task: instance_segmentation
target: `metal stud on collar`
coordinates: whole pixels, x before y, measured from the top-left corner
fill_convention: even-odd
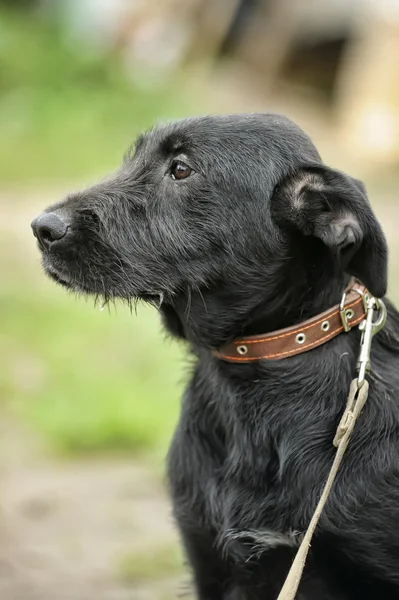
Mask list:
[[[299,333],[299,335],[298,333],[295,339],[298,344],[303,344],[306,340],[306,335],[303,333]]]
[[[245,345],[241,345],[237,346],[237,352],[241,355],[246,355],[248,351],[248,347]]]

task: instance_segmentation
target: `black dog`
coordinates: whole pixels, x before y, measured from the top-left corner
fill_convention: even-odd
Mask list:
[[[199,600],[276,599],[304,531],[310,520],[334,457],[333,437],[345,404],[350,382],[355,376],[360,334],[356,328],[311,351],[282,360],[263,360],[236,365],[217,358],[214,351],[237,336],[265,333],[303,321],[337,304],[352,274],[362,281],[374,296],[383,297],[387,286],[387,250],[383,233],[369,205],[362,183],[325,166],[308,137],[290,121],[277,115],[238,115],[234,116],[194,118],[159,127],[139,138],[134,151],[127,155],[120,169],[105,181],[50,208],[32,223],[48,275],[68,288],[105,298],[142,299],[157,304],[168,332],[187,340],[197,360],[184,398],[181,417],[169,455],[169,477],[175,515],[194,575]],[[317,530],[297,598],[303,600],[398,600],[399,591],[399,315],[388,301],[388,323],[373,341],[369,399],[357,425],[337,481]]]

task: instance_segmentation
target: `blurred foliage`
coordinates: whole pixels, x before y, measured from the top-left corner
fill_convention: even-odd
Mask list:
[[[10,228],[10,239],[5,240],[0,295],[0,395],[4,406],[10,406],[21,416],[33,423],[55,449],[68,453],[117,450],[164,450],[177,417],[181,387],[178,382],[182,372],[181,352],[177,345],[162,339],[158,317],[154,309],[140,309],[138,318],[125,307],[118,307],[117,316],[95,310],[91,299],[85,304],[46,280],[39,266],[33,269],[25,254],[32,246],[13,243],[14,227],[20,228],[30,237],[29,223],[33,215],[26,195],[26,222],[14,223]],[[136,90],[124,73],[117,58],[96,55],[82,47],[67,45],[56,23],[36,12],[10,12],[3,9],[0,13],[0,126],[2,134],[0,149],[0,185],[51,184],[51,180],[77,178],[107,173],[118,164],[126,147],[138,132],[160,118],[175,116],[186,108],[182,89],[150,91]],[[15,217],[11,203],[8,209],[12,222]]]
[[[174,116],[184,110],[184,93],[177,84],[173,89],[150,90],[136,89],[126,76],[119,61],[114,57],[96,53],[77,43],[67,43],[56,23],[39,12],[17,13],[1,10],[0,15],[0,126],[2,134],[2,143],[0,147],[0,179],[4,182],[33,181],[85,176],[102,171],[118,164],[124,150],[138,132],[158,119]]]

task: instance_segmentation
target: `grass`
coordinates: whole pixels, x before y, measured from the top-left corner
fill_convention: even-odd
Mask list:
[[[177,419],[182,383],[181,347],[161,336],[158,316],[155,310],[142,307],[137,316],[121,306],[111,312],[95,310],[92,301],[77,300],[49,282],[32,280],[28,283],[25,276],[24,282],[16,283],[9,279],[0,296],[1,316],[0,360],[2,364],[0,379],[0,392],[17,414],[35,425],[56,451],[71,453],[116,450],[140,451],[146,449],[163,451]],[[29,284],[29,295],[25,292]]]
[[[135,585],[142,583],[151,582],[182,573],[184,570],[182,554],[179,547],[175,544],[164,545],[156,547],[152,546],[146,551],[142,548],[122,554],[117,561],[116,568],[117,578],[127,585]]]

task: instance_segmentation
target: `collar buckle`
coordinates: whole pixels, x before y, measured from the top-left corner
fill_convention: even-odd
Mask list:
[[[342,324],[344,328],[344,331],[347,332],[351,330],[351,326],[349,322],[349,319],[353,317],[353,311],[350,310],[352,309],[346,309],[345,304],[347,294],[346,290],[342,296],[339,308],[339,311]]]
[[[365,312],[367,315],[368,304],[370,297],[370,295],[366,289],[361,285],[357,286],[352,286],[347,288],[343,293],[339,307],[339,311],[342,324],[346,333],[351,330],[352,326],[349,322],[353,317],[353,311],[345,307],[346,298],[349,292],[354,292],[358,294],[362,297]],[[352,284],[358,282],[352,280]]]

